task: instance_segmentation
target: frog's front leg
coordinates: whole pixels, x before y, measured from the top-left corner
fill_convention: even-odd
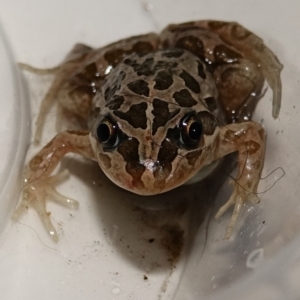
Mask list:
[[[215,144],[217,148],[213,150],[214,154],[214,158],[220,158],[227,154],[238,151],[238,168],[237,177],[234,181],[234,189],[232,195],[225,205],[221,207],[215,217],[218,218],[234,204],[234,210],[229,224],[227,228],[226,236],[227,240],[231,235],[233,229],[243,205],[246,201],[250,201],[254,203],[259,203],[259,199],[257,196],[257,189],[264,162],[265,142],[265,136],[264,129],[258,123],[252,122],[245,122],[240,124],[234,123],[220,129],[220,132]]]
[[[13,216],[13,219],[18,219],[27,207],[33,207],[38,213],[46,229],[55,242],[59,240],[55,229],[46,210],[45,203],[46,197],[51,197],[52,199],[69,207],[74,208],[78,207],[78,202],[60,194],[54,189],[53,185],[58,182],[62,181],[68,173],[65,171],[56,175],[51,176],[53,171],[61,160],[64,155],[68,153],[76,153],[88,158],[94,158],[94,155],[90,145],[89,136],[89,131],[66,131],[59,134],[42,149],[30,160],[25,169],[24,180],[25,184],[23,190],[23,198],[17,208]]]

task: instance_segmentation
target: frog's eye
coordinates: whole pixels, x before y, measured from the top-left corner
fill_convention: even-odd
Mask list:
[[[119,143],[119,129],[118,125],[109,118],[105,117],[99,124],[96,130],[96,136],[99,142],[102,144],[103,148],[107,149],[107,150],[115,148]]]
[[[192,113],[185,116],[181,119],[179,127],[180,129],[180,140],[179,140],[182,145],[183,146],[189,148],[193,147],[197,147],[202,137],[203,133],[203,128],[202,123],[200,119],[197,115]]]

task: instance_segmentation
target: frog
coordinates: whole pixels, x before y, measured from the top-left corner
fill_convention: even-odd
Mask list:
[[[274,119],[278,118],[281,104],[281,84],[280,73],[283,67],[276,56],[264,43],[262,39],[238,23],[212,20],[202,20],[169,25],[158,34],[154,33],[144,34],[126,38],[97,49],[81,44],[76,44],[62,63],[52,69],[42,70],[24,64],[22,68],[38,73],[54,73],[53,83],[42,101],[36,124],[35,142],[40,141],[46,116],[54,103],[75,117],[82,126],[78,129],[61,131],[25,165],[23,196],[12,217],[17,220],[28,207],[34,207],[41,219],[45,228],[54,241],[58,241],[58,234],[46,209],[45,199],[49,197],[71,208],[78,208],[78,202],[57,192],[54,186],[68,175],[66,171],[54,173],[65,154],[74,153],[96,162],[104,173],[115,185],[138,195],[145,196],[161,194],[183,185],[197,177],[204,169],[208,169],[227,155],[237,153],[237,178],[231,182],[233,190],[229,199],[216,213],[217,219],[233,206],[233,210],[226,232],[226,239],[230,238],[242,208],[247,201],[256,204],[260,202],[257,191],[263,167],[266,142],[266,134],[262,125],[251,120],[259,99],[263,98],[266,82],[273,92],[272,115]]]

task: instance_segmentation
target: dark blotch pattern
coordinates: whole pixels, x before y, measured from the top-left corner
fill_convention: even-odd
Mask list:
[[[202,79],[206,79],[206,75],[205,70],[203,64],[199,61],[197,61],[198,67],[198,74]]]
[[[179,39],[176,44],[176,47],[183,49],[185,49],[189,51],[195,55],[203,59],[204,59],[204,47],[202,41],[196,37],[192,36],[188,36]]]
[[[145,170],[145,166],[141,165],[139,162],[139,158],[138,151],[139,143],[137,139],[135,138],[130,138],[132,139],[127,139],[125,140],[118,146],[117,151],[121,154],[124,159],[126,163],[126,170],[132,177],[133,181],[133,185],[137,187],[144,187],[144,185],[142,181],[141,182],[141,177],[143,173]]]
[[[189,165],[193,165],[192,166],[195,164],[199,157],[202,153],[202,149],[200,149],[196,151],[189,152],[185,157],[188,161]]]
[[[105,106],[112,110],[116,110],[119,109],[124,102],[124,100],[125,100],[123,96],[117,96],[119,95],[115,96],[114,96]]]
[[[217,109],[217,105],[216,100],[214,97],[208,97],[204,99],[205,102],[208,108],[211,112],[215,111]]]
[[[179,76],[184,80],[185,84],[189,89],[195,93],[200,93],[200,86],[199,84],[194,77],[189,74],[189,73],[184,70],[183,70],[181,74]]]
[[[121,86],[122,82],[126,76],[126,73],[124,72],[120,72],[119,76],[117,77],[115,82],[110,86],[106,88],[104,95],[106,101],[110,101],[113,96],[114,96],[117,91],[119,91]]]
[[[147,127],[147,120],[146,113],[147,105],[144,101],[142,103],[134,105],[131,106],[129,110],[125,113],[117,110],[113,112],[116,116],[126,121],[132,126],[135,128],[139,128],[146,129]]]
[[[127,85],[128,88],[133,92],[138,95],[143,96],[149,97],[149,93],[150,91],[147,82],[141,79],[132,82]]]
[[[162,126],[162,127],[166,125],[166,123],[176,115],[179,113],[180,109],[174,110],[171,114],[168,107],[168,103],[159,99],[154,99],[153,102],[153,108],[152,113],[154,116],[154,120],[152,126],[152,136],[156,133],[158,128]]]
[[[124,60],[124,62],[125,64],[131,66],[137,74],[139,76],[143,76],[141,75],[148,76],[149,76],[153,74],[152,66],[154,61],[154,59],[152,58],[148,58],[141,64],[139,64],[134,60],[130,58],[128,58]]]
[[[164,70],[170,70],[170,71],[178,66],[178,63],[173,61],[169,61],[159,60],[154,67],[154,72],[155,72],[161,69]]]
[[[132,48],[132,51],[129,52],[133,53],[131,52],[140,53],[148,53],[153,51],[154,50],[152,44],[148,42],[145,42],[142,41],[135,43]]]
[[[182,56],[184,52],[184,50],[180,49],[173,49],[169,50],[166,50],[162,55],[163,57],[172,58],[178,58]]]
[[[217,45],[214,49],[214,54],[215,62],[219,64],[227,63],[231,63],[236,62],[240,57],[241,59],[241,55],[233,50],[224,45],[220,44],[222,45]]]
[[[163,178],[167,178],[167,176],[171,173],[172,169],[172,165],[171,164],[172,162],[176,157],[178,153],[178,149],[176,145],[171,141],[169,139],[165,139],[162,143],[158,155],[158,160],[161,168],[159,168],[155,171],[153,175],[158,178],[162,177]]]
[[[182,90],[173,94],[173,97],[176,101],[181,107],[191,107],[198,103],[197,102],[196,100],[195,100],[187,89],[182,89]]]
[[[102,82],[104,78],[104,77],[99,74],[97,67],[95,63],[90,63],[92,64],[87,65],[83,70],[73,76],[69,81],[71,86],[76,87],[76,90],[80,91],[82,93],[87,93],[93,95],[98,91]]]
[[[120,49],[115,49],[108,51],[104,54],[104,58],[108,61],[110,65],[114,67],[121,61],[122,61],[125,56],[132,53],[138,53],[151,52],[153,51],[153,47],[150,43],[140,41],[142,42],[138,42],[131,47],[133,48],[128,50]]]
[[[173,80],[171,72],[166,70],[164,70],[158,72],[154,79],[155,82],[154,89],[159,90],[165,90],[169,88],[173,83]]]
[[[206,135],[212,135],[214,132],[217,125],[217,123],[215,117],[210,113],[206,111],[201,111],[203,112],[198,113],[198,115],[201,120],[203,128],[203,133]]]
[[[169,61],[163,60],[157,61],[154,65],[154,59],[153,57],[149,57],[145,59],[142,63],[138,63],[136,59],[135,55],[125,58],[124,63],[125,64],[132,67],[136,73],[140,76],[144,75],[145,76],[149,76],[154,75],[157,71],[162,70],[168,70],[170,71],[178,66],[178,63],[174,61]],[[183,50],[177,49],[175,49],[179,52]],[[161,54],[165,57],[167,55]]]

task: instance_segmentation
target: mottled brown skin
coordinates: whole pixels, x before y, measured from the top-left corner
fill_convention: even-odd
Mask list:
[[[220,216],[233,204],[234,210],[226,235],[229,239],[242,205],[246,201],[259,202],[256,193],[264,161],[265,137],[263,128],[257,123],[250,121],[254,108],[261,95],[265,79],[273,91],[273,115],[275,119],[279,114],[281,95],[280,73],[282,66],[274,54],[266,47],[261,39],[238,24],[214,21],[200,21],[167,26],[160,35],[150,34],[125,39],[96,50],[81,44],[76,45],[63,63],[57,68],[54,82],[43,101],[37,123],[36,141],[40,137],[45,116],[53,101],[57,99],[62,107],[87,123],[88,131],[61,132],[33,158],[26,167],[24,197],[15,214],[15,218],[29,205],[35,206],[47,229],[54,239],[59,239],[45,209],[44,198],[49,194],[74,206],[75,201],[58,194],[52,186],[52,182],[59,179],[51,174],[63,156],[71,152],[96,160],[103,171],[114,183],[132,192],[143,195],[151,195],[165,192],[185,183],[194,176],[205,166],[232,152],[238,152],[238,174],[231,199],[219,210],[216,217]]]

